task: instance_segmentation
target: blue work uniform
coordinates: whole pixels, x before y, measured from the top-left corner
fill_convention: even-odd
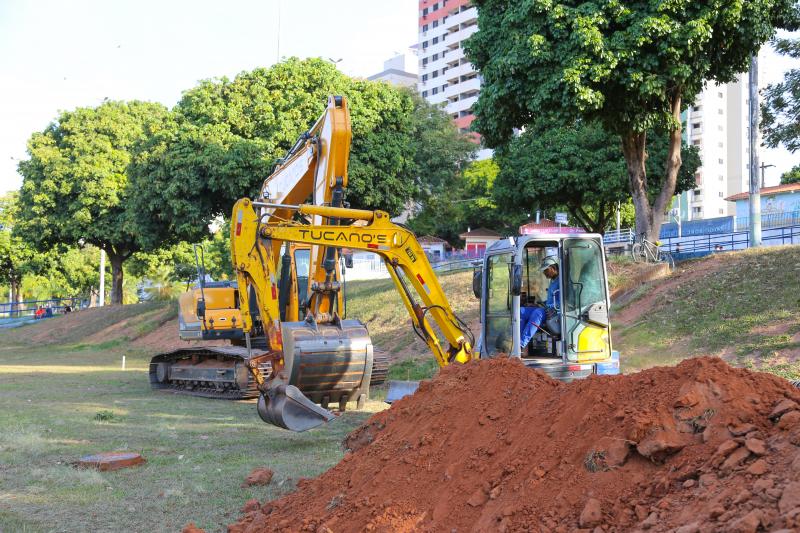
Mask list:
[[[521,328],[520,345],[521,349],[526,347],[537,331],[537,330],[546,319],[546,309],[541,307],[520,307],[520,318],[522,326]],[[550,283],[547,289],[546,308],[553,309],[558,312],[560,301],[559,277],[557,275]]]

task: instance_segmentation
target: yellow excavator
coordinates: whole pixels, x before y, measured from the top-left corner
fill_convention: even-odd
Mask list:
[[[179,298],[179,337],[187,341],[214,341],[157,355],[150,361],[150,382],[154,389],[213,398],[236,399],[254,398],[260,394],[249,368],[252,364],[265,372],[270,371],[270,358],[266,356],[267,340],[264,336],[261,314],[253,307],[247,331],[240,306],[240,285],[235,281],[206,281],[202,248],[196,248],[198,284]],[[309,130],[302,135],[262,185],[259,198],[279,201],[303,201],[311,197],[317,202],[342,202],[346,182],[351,133],[347,99],[331,96],[324,112]],[[311,304],[309,298],[312,262],[322,260],[323,256],[316,246],[293,243],[278,243],[270,250],[269,257],[276,277],[269,296],[279,308],[279,321],[291,323],[304,319]],[[348,401],[363,402],[369,392],[369,387],[384,382],[388,371],[388,356],[374,353],[365,327],[348,322],[350,337],[359,339],[357,354],[352,354],[349,370],[339,378],[318,383],[315,398],[324,405],[337,402],[343,411]],[[319,302],[318,307],[331,308],[344,318],[345,301],[341,293],[333,301]],[[264,221],[281,220],[287,213],[280,210],[262,209],[259,214]],[[337,263],[334,267],[334,279],[339,283],[342,265]],[[253,286],[241,286],[242,291],[253,291]],[[220,346],[220,341],[227,341],[231,346]],[[343,179],[330,179],[334,175]]]

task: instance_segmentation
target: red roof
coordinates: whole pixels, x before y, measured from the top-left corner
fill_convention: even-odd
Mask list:
[[[772,195],[785,192],[800,191],[800,183],[793,183],[789,184],[784,184],[775,186],[760,188],[760,195]],[[742,192],[726,198],[724,199],[728,201],[734,201],[749,199],[749,192]]]
[[[539,224],[534,221],[528,222],[520,227],[520,232],[522,232],[522,228],[537,228],[556,227],[560,226],[554,221],[546,218],[540,218]]]
[[[429,235],[425,235],[418,238],[418,242],[422,244],[442,244],[449,245],[446,240],[433,236]]]
[[[492,230],[485,228],[481,227],[461,234],[459,236],[462,240],[471,237],[484,237],[499,238],[502,236],[500,234]]]

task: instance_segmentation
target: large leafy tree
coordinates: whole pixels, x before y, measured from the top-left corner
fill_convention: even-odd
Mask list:
[[[782,144],[789,150],[793,152],[800,148],[800,69],[796,68],[787,71],[782,82],[767,86],[764,92],[764,101],[762,105],[762,118],[761,127],[764,134],[764,141],[766,145],[774,148]],[[777,39],[774,46],[778,52],[795,60],[800,58],[800,39]]]
[[[15,223],[18,213],[17,193],[13,192],[0,196],[0,283],[8,284],[11,290],[11,304],[18,303],[21,299],[20,289],[23,276],[31,269],[31,262],[34,257],[34,250],[19,236],[19,232],[14,231]]]
[[[484,82],[476,107],[476,128],[491,146],[503,145],[511,138],[514,128],[524,128],[541,117],[570,122],[576,118],[600,121],[606,130],[619,136],[626,163],[629,186],[636,210],[636,231],[655,239],[675,190],[681,161],[681,112],[707,82],[728,82],[747,69],[749,57],[774,34],[776,27],[794,27],[796,22],[794,0],[683,2],[661,0],[646,2],[563,0],[476,0],[479,30],[467,42],[468,57],[480,70]],[[657,185],[647,178],[647,130],[661,126],[670,132],[663,180]]]
[[[787,184],[800,183],[800,165],[795,165],[792,169],[788,171],[783,173],[780,178],[780,184]]]
[[[616,137],[604,130],[600,124],[579,121],[567,126],[560,126],[541,119],[497,153],[501,171],[494,185],[495,202],[508,212],[531,212],[538,208],[546,210],[566,209],[579,225],[594,232],[603,233],[614,215],[618,205],[630,199],[625,161],[620,151]],[[650,195],[662,187],[668,147],[668,135],[650,132],[646,162],[648,178],[654,187],[650,188]],[[684,146],[682,152],[683,163],[677,179],[676,193],[695,187],[695,173],[701,164],[697,148]]]
[[[198,241],[207,234],[209,223],[219,215],[228,215],[235,200],[256,193],[276,162],[324,110],[329,95],[340,94],[349,98],[353,136],[347,199],[353,207],[378,208],[397,214],[423,190],[420,183],[430,172],[438,179],[443,167],[452,168],[459,158],[452,156],[449,142],[463,146],[463,139],[452,135],[445,139],[429,140],[425,124],[438,121],[443,112],[430,106],[410,93],[379,82],[352,79],[344,75],[328,62],[318,59],[301,60],[292,58],[271,67],[241,73],[234,79],[207,80],[185,92],[168,127],[143,145],[132,166],[138,192],[135,203],[154,227],[167,227],[175,239]],[[437,142],[445,146],[437,150]]]
[[[417,234],[428,234],[440,237],[455,245],[460,242],[459,235],[469,228],[485,227],[506,234],[516,233],[516,228],[527,216],[521,211],[514,212],[498,208],[492,193],[494,185],[500,169],[494,159],[488,159],[473,162],[461,172],[448,179],[445,185],[428,195],[421,204],[421,208],[409,221],[409,225]]]
[[[19,170],[24,179],[20,194],[19,234],[42,251],[59,244],[76,246],[91,244],[106,251],[112,268],[112,303],[122,303],[123,263],[142,246],[138,227],[142,225],[144,213],[132,207],[134,192],[129,183],[128,168],[135,145],[159,131],[168,115],[168,110],[159,104],[140,102],[106,102],[95,108],[81,108],[63,113],[42,132],[33,134],[28,143],[29,159],[20,163]]]

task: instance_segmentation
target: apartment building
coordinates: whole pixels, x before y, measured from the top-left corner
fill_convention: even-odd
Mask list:
[[[419,0],[419,34],[417,50],[419,62],[419,76],[418,91],[429,103],[445,105],[445,109],[452,117],[462,132],[469,132],[474,116],[472,108],[478,97],[481,82],[478,73],[465,56],[462,45],[463,41],[477,31],[477,9],[469,4],[469,0]],[[480,150],[479,159],[491,157],[491,150]]]
[[[722,85],[710,84],[696,97],[694,105],[684,113],[684,132],[687,143],[700,148],[701,166],[695,175],[697,183],[695,189],[681,193],[677,203],[682,221],[736,215],[735,204],[724,199],[749,189],[749,92],[748,73],[742,73],[735,82]],[[759,76],[763,80],[764,68],[761,60]]]

